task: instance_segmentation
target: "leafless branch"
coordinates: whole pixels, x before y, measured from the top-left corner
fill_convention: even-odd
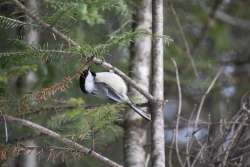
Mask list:
[[[193,135],[189,137],[188,138],[186,145],[186,154],[191,154],[191,148]],[[196,109],[196,106],[195,106],[190,115],[187,123],[187,127],[193,127],[193,121],[192,121],[194,113]],[[186,162],[188,167],[191,167],[191,163],[190,156],[186,156]]]
[[[179,30],[181,35],[181,37],[184,43],[186,54],[191,63],[194,73],[197,79],[198,77],[199,79],[199,74],[195,63],[192,56],[189,44],[183,29],[179,18],[174,7],[172,2],[170,2],[170,8],[174,16]]]
[[[195,121],[195,125],[194,130],[197,130],[199,118],[200,118],[200,114],[202,110],[202,108],[204,104],[206,98],[209,93],[214,86],[216,82],[220,76],[223,70],[223,68],[221,68],[217,73],[216,75],[210,84],[208,88],[204,94],[203,95],[199,105]]]
[[[200,156],[203,152],[203,151],[206,146],[207,145],[203,145],[200,149],[193,161],[191,167],[195,167],[196,162],[199,160],[200,160]]]
[[[179,134],[178,130],[179,128],[179,122],[181,114],[182,108],[182,95],[181,88],[180,84],[179,73],[176,61],[172,58],[171,59],[174,65],[176,73],[176,79],[178,90],[178,107],[177,118],[175,132],[175,144],[177,157],[179,162],[182,167],[184,167],[184,164],[181,158],[179,151],[178,140],[177,138]]]
[[[32,129],[49,136],[50,137],[65,144],[66,145],[72,147],[78,151],[88,155],[104,163],[109,166],[114,167],[122,167],[122,165],[118,164],[117,163],[98,153],[77,143],[71,140],[66,138],[55,132],[42,126],[27,120],[18,118],[12,116],[6,115],[4,115],[6,120],[9,122],[16,123],[21,125]]]
[[[243,130],[241,129],[245,126],[244,125],[248,119],[248,117],[247,115],[246,117],[244,112],[243,115],[239,116],[238,120],[240,123],[236,129],[234,131],[232,138],[230,140],[228,145],[226,149],[225,155],[223,160],[222,165],[224,167],[227,165],[227,161],[229,156],[229,154],[234,145],[236,140],[239,136],[241,131]],[[234,126],[236,126],[235,124]],[[243,120],[240,120],[241,119]]]
[[[169,167],[173,167],[173,161],[172,163],[173,159],[173,155],[172,157],[173,153],[173,150],[176,150],[174,149],[175,135],[176,131],[174,129],[174,134],[172,136],[171,144],[169,148],[168,146],[169,150],[168,163]]]

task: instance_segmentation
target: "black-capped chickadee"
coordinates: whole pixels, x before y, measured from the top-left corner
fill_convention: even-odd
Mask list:
[[[110,99],[111,100],[117,102],[125,103],[129,105],[133,110],[144,118],[148,120],[151,120],[151,116],[140,109],[136,107],[128,97],[127,94],[127,86],[124,80],[118,75],[112,72],[98,72],[96,73],[88,69],[83,71],[81,75],[79,80],[80,82],[80,86],[81,90],[85,93],[94,95]]]

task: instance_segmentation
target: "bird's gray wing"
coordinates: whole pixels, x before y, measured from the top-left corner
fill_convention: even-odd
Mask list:
[[[95,83],[96,85],[96,89],[93,93],[97,95],[104,96],[105,98],[105,96],[109,99],[116,102],[122,102],[122,98],[115,90],[105,83],[103,82],[97,82]]]
[[[124,102],[122,96],[120,95],[112,88],[105,83],[101,82],[97,82],[95,83],[96,85],[96,93],[95,91],[93,92],[102,96],[108,97],[111,100],[117,102]],[[138,108],[129,100],[130,101],[126,101],[126,102],[133,110],[144,118],[148,120],[151,120],[151,118],[150,114],[145,113],[144,111]]]

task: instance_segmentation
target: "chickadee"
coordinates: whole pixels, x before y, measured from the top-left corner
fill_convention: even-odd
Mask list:
[[[136,107],[128,97],[127,94],[127,86],[124,80],[118,75],[112,72],[100,72],[96,73],[88,69],[83,71],[81,75],[79,80],[80,82],[80,86],[81,90],[85,93],[107,98],[115,102],[124,102],[130,106],[133,110],[144,118],[148,120],[151,120],[151,116],[140,109]]]

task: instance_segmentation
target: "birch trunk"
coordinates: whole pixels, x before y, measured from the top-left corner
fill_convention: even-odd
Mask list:
[[[33,47],[37,47],[39,44],[39,34],[38,30],[32,27],[28,27],[26,30],[25,38],[26,38],[27,43],[33,46]],[[31,150],[33,151],[27,151],[28,153],[23,156],[25,156],[24,163],[23,165],[26,167],[36,167],[37,165],[37,157],[36,159],[37,154],[37,150],[35,149]],[[27,0],[26,3],[26,5],[29,10],[37,15],[39,10],[39,4],[38,0]],[[31,140],[25,142],[25,145],[28,146],[36,146],[35,141],[31,139]],[[35,75],[33,71],[31,71],[26,75],[28,76],[29,75],[35,77]],[[30,23],[34,23],[32,19],[28,19],[29,24]],[[27,76],[27,84],[30,82]],[[33,80],[36,78],[30,78]]]
[[[32,45],[36,47],[37,45],[38,47],[39,41],[39,34],[38,30],[33,27],[29,26],[26,30],[26,34],[25,36],[27,43]],[[39,7],[39,3],[38,0],[27,0],[26,3],[27,8],[33,13],[36,15],[38,14]],[[29,18],[28,17],[28,22],[31,23],[33,23],[33,20]]]
[[[127,113],[125,123],[125,137],[124,141],[125,161],[125,167],[145,167],[146,157],[146,153],[144,147],[146,143],[147,133],[147,127],[148,123],[136,113],[132,111]],[[145,90],[149,92],[149,84],[151,56],[151,36],[143,34],[136,38],[134,44],[131,44],[131,59],[132,65],[131,63],[132,78],[135,82]],[[133,15],[134,21],[133,26],[134,30],[140,30],[147,31],[150,35],[152,32],[151,28],[152,24],[152,4],[151,0],[141,0],[137,5],[136,12],[134,16]],[[133,97],[135,97],[137,103],[145,103],[147,102],[146,98],[139,93],[134,89],[130,89],[131,95]],[[142,109],[147,110],[147,107]]]
[[[153,167],[165,167],[165,152],[164,131],[164,127],[163,106],[164,92],[163,57],[163,38],[162,40],[163,32],[163,0],[154,0],[152,4],[152,8],[153,16],[152,14],[153,21],[152,26],[153,30],[152,53],[152,95],[159,100],[152,103],[151,113],[152,117],[151,133],[152,139],[152,163]]]

